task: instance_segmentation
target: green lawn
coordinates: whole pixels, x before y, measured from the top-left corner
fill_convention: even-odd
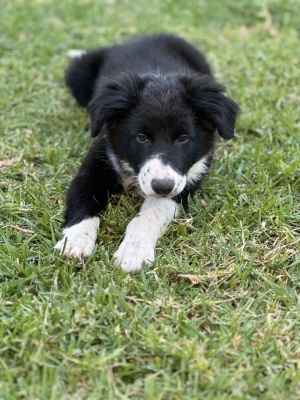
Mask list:
[[[54,400],[108,399],[185,400],[246,399],[281,400],[300,399],[300,309],[299,304],[300,268],[299,241],[300,201],[300,50],[300,0],[237,1],[179,0],[98,0],[75,1],[67,0],[1,0],[0,49],[0,273],[1,285],[0,310],[0,398],[7,400],[25,399]],[[182,213],[158,244],[155,263],[136,276],[129,276],[112,268],[112,255],[142,200],[131,194],[114,199],[102,217],[96,251],[84,266],[54,256],[53,247],[61,235],[66,190],[90,144],[89,121],[86,111],[77,106],[65,86],[63,76],[67,62],[67,50],[104,46],[151,32],[168,32],[180,35],[205,52],[219,81],[227,86],[229,94],[241,107],[235,139],[229,142],[219,141],[213,168],[186,213]]]

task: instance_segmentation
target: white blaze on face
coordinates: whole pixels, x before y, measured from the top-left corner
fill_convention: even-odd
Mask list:
[[[177,172],[170,166],[165,164],[157,157],[155,157],[147,161],[143,166],[140,171],[138,175],[138,181],[141,189],[145,195],[153,196],[157,196],[152,187],[152,182],[154,179],[159,180],[174,180],[174,187],[171,193],[169,193],[167,197],[172,197],[178,195],[184,188],[186,184],[186,176],[182,175]]]

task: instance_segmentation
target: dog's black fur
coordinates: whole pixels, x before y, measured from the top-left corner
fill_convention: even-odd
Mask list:
[[[96,137],[91,148],[70,187],[67,196],[67,209],[65,217],[65,227],[70,227],[87,218],[96,216],[107,204],[109,195],[121,193],[125,187],[124,182],[138,176],[145,161],[158,154],[162,163],[170,166],[182,176],[187,176],[193,165],[205,157],[206,171],[211,165],[217,132],[225,139],[231,139],[234,135],[234,125],[239,109],[236,103],[225,95],[225,88],[214,80],[209,66],[204,56],[196,49],[184,40],[170,35],[147,36],[135,41],[98,50],[93,50],[73,59],[66,72],[66,82],[79,105],[87,108],[92,118],[92,136]],[[207,171],[188,181],[181,192],[177,194],[175,186],[173,200],[187,207],[187,196],[195,192]],[[169,190],[157,192],[159,198]]]

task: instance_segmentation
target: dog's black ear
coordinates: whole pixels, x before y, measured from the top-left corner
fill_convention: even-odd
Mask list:
[[[226,96],[226,91],[225,87],[215,82],[212,76],[197,74],[190,77],[183,78],[183,82],[185,87],[188,103],[195,113],[196,117],[207,119],[214,127],[223,138],[228,140],[234,138],[234,132],[235,122],[239,111],[239,107],[233,100]]]
[[[92,138],[98,135],[105,123],[107,123],[120,120],[128,115],[134,107],[138,104],[142,90],[144,86],[145,80],[137,75],[129,73],[123,75],[119,78],[107,79],[105,83],[101,85],[101,89],[88,105],[87,107],[92,119]]]

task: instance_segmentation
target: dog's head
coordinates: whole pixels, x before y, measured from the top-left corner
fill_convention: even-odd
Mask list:
[[[178,74],[163,76],[125,74],[118,78],[107,80],[87,107],[92,119],[92,137],[105,132],[115,155],[137,176],[142,191],[147,195],[173,197],[182,192],[186,185],[200,179],[205,175],[209,167],[213,154],[216,131],[225,139],[231,139],[234,135],[234,127],[239,108],[235,102],[225,95],[225,88],[214,81],[213,77],[207,75],[195,74],[190,75]]]

